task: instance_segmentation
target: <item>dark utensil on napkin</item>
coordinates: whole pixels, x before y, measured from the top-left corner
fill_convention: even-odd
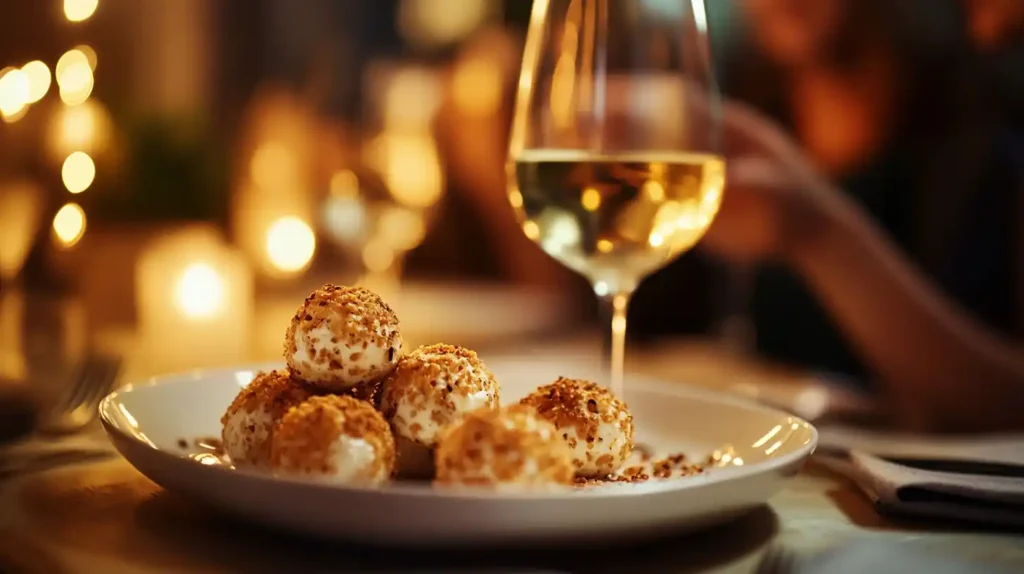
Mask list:
[[[915,458],[900,457],[879,457],[885,461],[916,469],[937,472],[960,474],[969,474],[983,476],[1018,478],[1024,478],[1024,465],[956,459]]]

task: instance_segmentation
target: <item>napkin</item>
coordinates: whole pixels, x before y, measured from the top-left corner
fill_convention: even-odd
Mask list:
[[[959,520],[1010,527],[1024,527],[1024,436],[931,439],[923,437],[823,431],[818,461],[853,480],[883,514]]]

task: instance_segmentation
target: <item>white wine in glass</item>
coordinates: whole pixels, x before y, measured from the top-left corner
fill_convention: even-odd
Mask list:
[[[718,148],[718,101],[711,70],[702,0],[622,1],[608,0],[535,0],[525,49],[508,158],[509,198],[525,234],[555,259],[589,279],[597,296],[611,308],[612,330],[610,386],[617,395],[621,392],[628,300],[642,279],[697,243],[709,228],[720,205],[726,169]]]

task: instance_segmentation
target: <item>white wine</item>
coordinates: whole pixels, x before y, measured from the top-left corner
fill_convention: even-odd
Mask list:
[[[643,277],[661,267],[670,259],[693,246],[706,232],[720,206],[725,177],[723,158],[709,154],[658,152],[637,152],[601,155],[583,151],[529,150],[514,157],[510,166],[510,201],[519,214],[524,232],[550,255],[588,278],[599,295],[631,292]]]

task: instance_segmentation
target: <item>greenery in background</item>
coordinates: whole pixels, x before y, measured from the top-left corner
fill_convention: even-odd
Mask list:
[[[226,147],[215,137],[205,122],[191,119],[146,117],[127,119],[118,123],[121,132],[118,174],[110,180],[109,193],[98,194],[93,209],[98,218],[109,221],[147,221],[156,222],[189,220],[226,221],[229,191]]]

